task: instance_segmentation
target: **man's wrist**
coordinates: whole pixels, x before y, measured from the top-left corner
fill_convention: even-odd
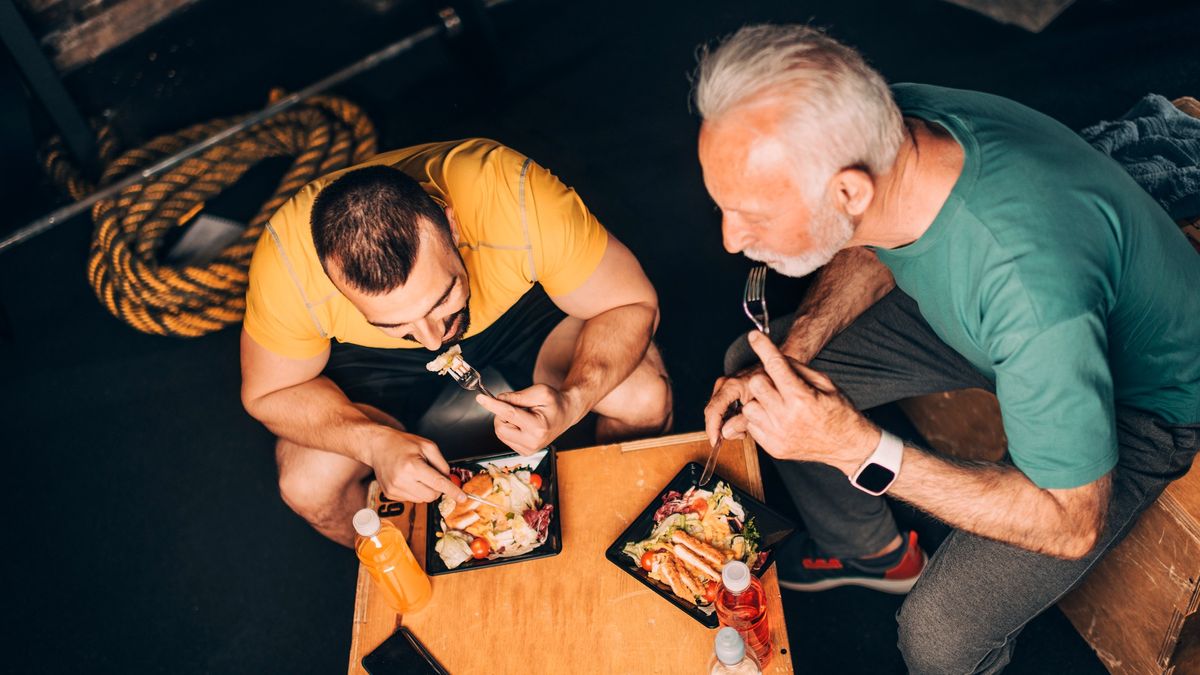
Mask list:
[[[357,460],[364,464],[374,467],[377,454],[385,451],[393,446],[400,431],[389,426],[372,422],[369,426],[364,429],[364,442],[356,445],[355,451]]]
[[[559,393],[562,399],[562,408],[564,415],[562,422],[563,428],[556,431],[560,434],[584,418],[593,406],[588,395],[578,387],[564,387]]]
[[[872,455],[882,439],[883,430],[872,424],[867,424],[857,435],[857,439],[846,446],[848,451],[842,461],[838,463],[838,468],[850,478]]]
[[[898,477],[903,463],[904,451],[904,444],[902,440],[886,431],[881,431],[880,438],[874,450],[849,477],[851,484],[868,494],[878,496],[887,492]]]

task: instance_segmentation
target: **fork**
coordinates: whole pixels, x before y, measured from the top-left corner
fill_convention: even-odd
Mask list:
[[[765,288],[767,269],[767,265],[761,265],[752,269],[748,276],[744,291],[743,302],[744,312],[760,331],[767,335],[770,335],[769,317],[765,295]]]
[[[765,282],[767,270],[767,265],[761,265],[752,269],[748,276],[744,291],[743,302],[743,309],[747,316],[763,334],[769,335],[769,317],[765,295]],[[713,445],[699,480],[696,486],[702,487],[710,481],[715,466],[715,462],[723,441],[723,437],[719,435],[717,440]],[[722,424],[741,411],[741,401],[733,401],[722,415]]]
[[[475,369],[464,361],[460,359],[457,364],[451,366],[447,371],[451,376],[463,389],[477,391],[492,399],[497,398],[484,385],[480,373]]]

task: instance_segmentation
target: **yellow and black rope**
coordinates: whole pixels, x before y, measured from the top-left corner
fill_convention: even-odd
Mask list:
[[[264,225],[275,211],[307,183],[327,173],[359,163],[377,153],[374,126],[358,106],[336,97],[316,97],[255,125],[162,173],[126,189],[114,198],[98,202],[91,210],[95,227],[87,268],[88,280],[101,302],[117,317],[145,333],[188,337],[206,334],[242,320],[250,259]],[[203,208],[205,202],[236,182],[251,166],[268,157],[296,157],[272,197],[264,203],[241,236],[205,266],[171,266],[158,262],[158,248],[169,229],[185,224]],[[107,126],[98,130],[98,148],[105,167],[99,182],[102,186],[169,156],[238,122],[236,118],[212,120],[154,140],[119,156],[115,136]],[[51,177],[77,200],[97,188],[82,177],[57,139],[48,146],[44,162]]]

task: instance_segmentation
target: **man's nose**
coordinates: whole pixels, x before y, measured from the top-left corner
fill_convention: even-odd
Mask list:
[[[747,248],[751,245],[751,237],[748,231],[744,228],[740,226],[730,218],[726,217],[722,222],[723,245],[727,252],[733,254],[739,253]]]
[[[426,349],[432,351],[436,351],[442,346],[442,342],[444,335],[440,322],[432,321],[428,317],[417,322],[413,326],[413,334],[417,341]]]

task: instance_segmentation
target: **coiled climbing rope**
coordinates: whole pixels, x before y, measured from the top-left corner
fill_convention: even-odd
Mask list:
[[[87,279],[105,308],[124,322],[145,333],[188,337],[204,335],[243,319],[249,263],[259,236],[270,217],[305,184],[325,174],[360,163],[376,153],[376,137],[373,125],[360,108],[344,99],[319,96],[254,125],[157,176],[127,188],[115,198],[98,202],[91,211],[95,227],[87,267]],[[263,204],[242,235],[207,264],[173,266],[159,261],[159,250],[165,234],[199,214],[205,202],[236,182],[252,166],[268,157],[295,157],[274,194]],[[158,138],[121,155],[110,127],[97,131],[101,160],[106,164],[99,182],[101,186],[148,166],[235,124],[239,117],[202,123]],[[97,189],[77,169],[57,139],[46,148],[45,163],[48,174],[76,200]]]

